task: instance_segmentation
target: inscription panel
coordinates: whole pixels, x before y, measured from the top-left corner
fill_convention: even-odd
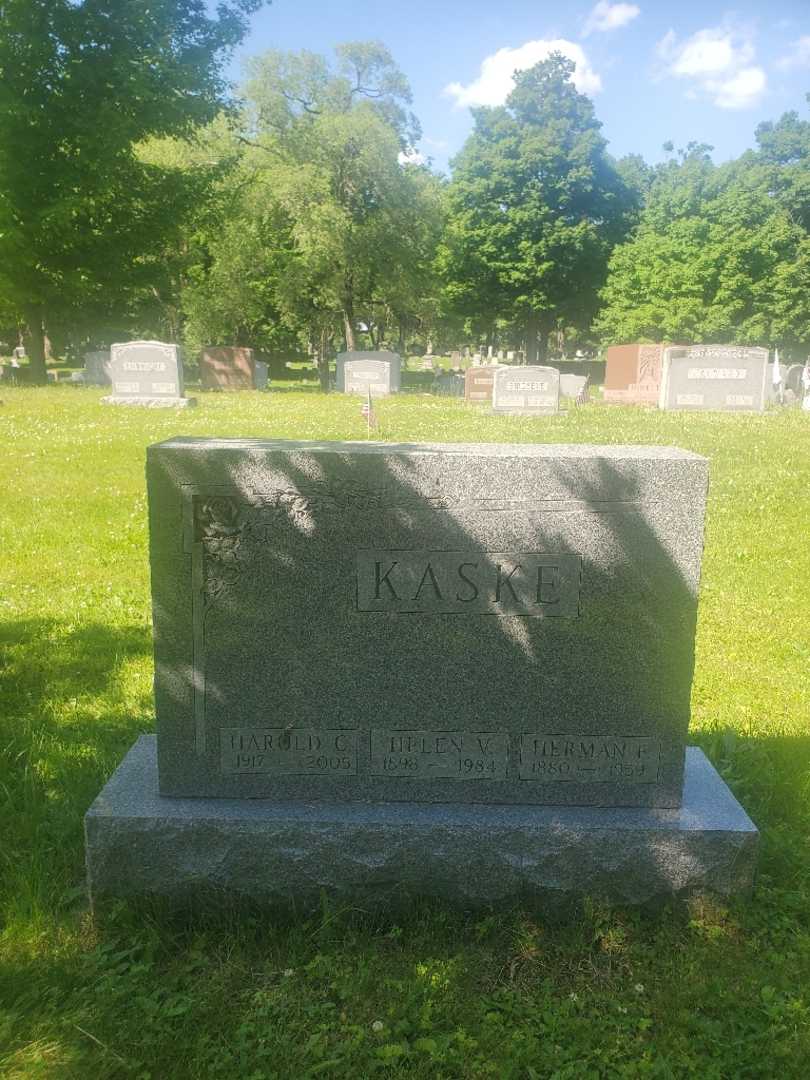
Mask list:
[[[659,404],[663,408],[679,408],[737,410],[763,410],[765,401],[765,390],[768,352],[761,347],[707,346],[671,347],[666,352]]]
[[[430,779],[486,780],[507,780],[509,738],[506,733],[488,732],[422,730],[414,729],[372,729],[371,734],[371,754],[370,775],[388,777]]]
[[[245,774],[288,775],[323,774],[334,776],[357,774],[357,732],[353,730],[287,728],[224,728],[220,734],[220,750],[221,772],[226,775]]]
[[[581,556],[572,554],[468,552],[393,550],[362,550],[357,553],[357,610],[368,612],[475,614],[575,617],[579,615]]]
[[[607,782],[620,783],[655,783],[659,778],[660,740],[648,737],[637,737],[523,733],[520,738],[520,760],[519,775],[521,780],[535,780],[544,782],[579,783]]]

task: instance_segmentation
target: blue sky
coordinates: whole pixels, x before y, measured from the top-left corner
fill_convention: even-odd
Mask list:
[[[737,155],[752,144],[755,125],[791,109],[810,119],[805,95],[810,89],[810,0],[777,0],[735,3],[733,7],[704,0],[569,3],[520,0],[355,0],[277,0],[253,17],[251,33],[235,59],[232,74],[239,79],[240,58],[272,48],[330,53],[335,44],[348,40],[383,40],[410,81],[424,137],[418,149],[443,171],[471,129],[470,104],[496,104],[506,96],[514,67],[530,66],[555,46],[576,60],[578,87],[592,97],[612,154],[641,153],[650,163],[662,159],[662,144],[670,138],[678,148],[693,140],[712,144],[718,162]]]

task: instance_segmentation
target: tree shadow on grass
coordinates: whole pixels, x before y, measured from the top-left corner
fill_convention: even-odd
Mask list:
[[[0,910],[39,905],[83,882],[82,816],[104,782],[138,734],[154,727],[150,680],[141,690],[122,685],[121,675],[132,661],[146,660],[151,654],[151,636],[148,627],[88,623],[70,629],[54,617],[0,623],[0,819],[4,823],[0,858]]]

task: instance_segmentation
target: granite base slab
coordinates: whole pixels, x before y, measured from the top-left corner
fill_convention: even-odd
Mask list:
[[[303,908],[319,905],[323,892],[335,900],[395,906],[417,896],[441,899],[467,908],[521,901],[555,901],[595,894],[623,904],[646,905],[705,892],[725,897],[749,891],[753,885],[759,832],[700,749],[687,748],[683,804],[678,810],[466,804],[273,802],[257,800],[172,798],[159,796],[155,736],[141,736],[88,811],[85,820],[88,879],[92,904],[118,898],[158,897],[180,905],[216,897]]]
[[[101,398],[101,403],[115,405],[130,405],[157,408],[182,408],[195,407],[198,399],[190,397],[179,397],[175,398],[125,395],[108,395]]]

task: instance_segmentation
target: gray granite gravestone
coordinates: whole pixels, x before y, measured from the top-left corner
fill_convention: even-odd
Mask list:
[[[344,393],[378,396],[389,395],[392,391],[391,381],[392,375],[392,369],[390,364],[385,360],[362,358],[347,360],[343,367],[343,389]]]
[[[433,383],[432,388],[433,393],[439,396],[456,397],[460,397],[464,396],[465,388],[465,381],[464,377],[461,373],[452,371],[440,371],[436,376]]]
[[[566,373],[560,375],[560,395],[567,397],[577,399],[582,395],[587,395],[588,377],[584,376]]]
[[[258,390],[263,390],[267,388],[269,384],[269,366],[266,362],[257,360],[254,365],[255,373],[255,388]]]
[[[727,345],[697,345],[686,347],[669,347],[664,353],[659,400],[659,407],[663,409],[716,410],[727,411],[760,411],[764,410],[767,390],[768,354],[767,349]]]
[[[148,449],[157,737],[141,738],[86,816],[88,874],[93,900],[153,893],[181,901],[213,893],[311,905],[326,893],[370,902],[421,893],[470,904],[592,892],[636,903],[709,889],[726,894],[751,887],[757,831],[699,750],[685,752],[707,479],[706,459],[674,448],[516,445],[411,445],[175,439]]]
[[[110,369],[111,355],[109,350],[97,350],[85,353],[84,360],[83,383],[94,385],[107,385],[111,384]]]
[[[543,415],[557,413],[559,409],[560,375],[559,370],[547,366],[534,365],[510,368],[502,367],[497,370],[494,380],[492,401],[494,412],[499,413],[529,415]]]
[[[111,349],[110,374],[112,385],[112,394],[101,399],[104,404],[140,405],[154,407],[188,407],[196,404],[196,399],[185,397],[183,393],[183,367],[178,346],[154,341],[135,341],[122,344],[113,344]]]
[[[401,379],[401,357],[396,353],[387,350],[353,351],[338,354],[336,361],[336,387],[338,391],[351,393],[366,392],[359,384],[363,381],[362,371],[375,372],[375,378],[367,381],[385,383],[388,389],[376,391],[380,393],[392,393],[400,391]],[[346,385],[345,372],[346,364],[351,364],[354,375],[355,388],[350,390]],[[382,369],[378,367],[365,366],[365,361],[375,364],[385,363],[389,369],[384,378],[379,380],[376,376]]]

